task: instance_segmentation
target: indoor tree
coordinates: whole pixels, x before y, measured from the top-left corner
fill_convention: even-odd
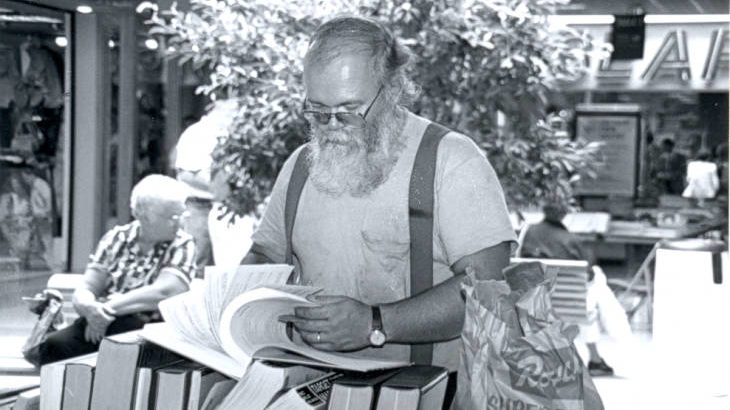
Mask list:
[[[221,140],[214,154],[216,166],[226,169],[231,175],[231,183],[237,187],[226,201],[230,211],[240,214],[251,212],[270,191],[279,169],[292,150],[306,140],[307,126],[300,115],[304,94],[302,80],[302,62],[310,34],[319,23],[338,13],[350,13],[369,16],[387,23],[419,60],[411,68],[412,78],[422,87],[422,93],[412,107],[413,111],[472,137],[486,152],[502,183],[509,205],[514,208],[540,204],[547,196],[564,202],[571,198],[571,180],[590,174],[596,154],[597,145],[558,137],[546,120],[546,92],[582,76],[586,68],[588,53],[605,51],[605,46],[595,44],[588,36],[573,29],[550,25],[547,18],[559,4],[566,4],[570,0],[410,0],[363,0],[354,2],[337,0],[191,0],[191,10],[183,11],[174,8],[152,15],[150,34],[164,38],[166,54],[205,73],[208,81],[197,89],[212,99],[233,98],[238,100],[240,109],[231,124],[229,136]]]

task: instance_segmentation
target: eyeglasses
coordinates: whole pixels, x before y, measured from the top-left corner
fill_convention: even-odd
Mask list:
[[[381,93],[383,86],[381,85],[376,94],[376,95],[366,109],[363,114],[351,112],[337,112],[329,113],[307,109],[303,110],[303,114],[306,120],[312,124],[316,123],[322,125],[327,125],[333,116],[334,116],[339,123],[346,127],[355,128],[365,128],[367,122],[366,118],[369,112]],[[306,99],[304,104],[306,108],[307,99]]]

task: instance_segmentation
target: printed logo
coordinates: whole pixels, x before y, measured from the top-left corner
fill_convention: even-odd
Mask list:
[[[533,351],[522,350],[505,357],[509,370],[512,387],[516,390],[549,398],[559,397],[566,400],[582,398],[582,366],[575,351],[571,348],[563,348],[537,354]]]

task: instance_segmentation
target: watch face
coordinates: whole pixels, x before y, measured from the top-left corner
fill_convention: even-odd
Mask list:
[[[385,334],[381,331],[376,329],[376,330],[371,331],[369,338],[371,345],[376,347],[380,347],[384,345],[386,340]]]

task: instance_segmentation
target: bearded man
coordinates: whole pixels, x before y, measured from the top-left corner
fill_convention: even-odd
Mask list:
[[[509,262],[510,246],[516,238],[508,217],[503,193],[492,167],[472,139],[452,131],[444,135],[439,144],[435,163],[433,221],[433,256],[426,266],[433,268],[428,290],[411,295],[410,284],[409,182],[419,144],[430,122],[408,111],[403,104],[415,98],[416,88],[405,74],[410,55],[383,24],[361,17],[337,17],[321,25],[313,35],[304,62],[305,101],[304,114],[311,126],[311,140],[294,152],[280,171],[262,222],[253,236],[253,244],[243,263],[284,263],[291,248],[298,283],[324,288],[324,296],[317,296],[318,307],[302,308],[281,319],[291,323],[304,341],[317,349],[335,351],[356,351],[357,355],[408,360],[412,344],[435,343],[432,363],[454,370],[458,367],[458,338],[464,321],[464,304],[459,287],[467,269],[482,279],[503,277],[501,271]],[[285,225],[285,211],[290,179],[297,179],[296,165],[299,155],[306,155],[308,177],[301,190],[290,242]]]

